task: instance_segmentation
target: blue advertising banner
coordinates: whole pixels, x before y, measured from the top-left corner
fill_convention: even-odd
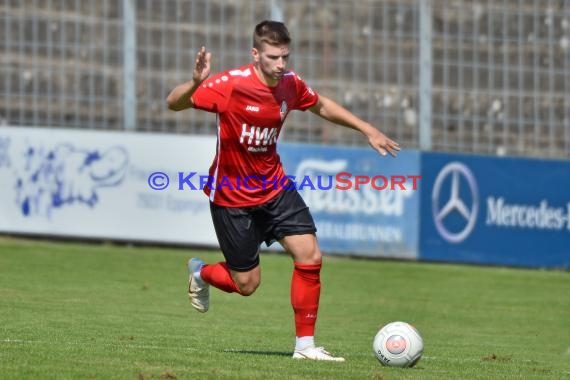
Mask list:
[[[415,259],[417,255],[419,224],[419,189],[421,185],[419,158],[419,152],[401,152],[397,158],[383,157],[370,148],[353,148],[303,144],[282,143],[279,152],[287,173],[295,183],[313,215],[318,229],[317,234],[321,248],[325,253]]]
[[[570,267],[570,162],[563,161],[489,157],[430,153],[422,153],[422,184],[421,205],[420,258],[426,260],[538,267]]]

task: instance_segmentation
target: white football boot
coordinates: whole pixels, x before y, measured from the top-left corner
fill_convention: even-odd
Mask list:
[[[302,350],[296,350],[293,354],[293,359],[302,359],[317,360],[326,361],[345,362],[345,359],[342,357],[334,357],[322,347],[309,347]]]
[[[197,311],[204,313],[208,311],[209,305],[209,285],[202,280],[196,277],[197,274],[205,264],[203,261],[197,258],[193,258],[188,261],[189,278],[188,293],[191,304]]]

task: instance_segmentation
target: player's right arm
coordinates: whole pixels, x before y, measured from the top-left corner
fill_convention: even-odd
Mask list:
[[[175,111],[179,111],[193,107],[192,96],[196,90],[206,78],[210,75],[211,63],[211,53],[206,51],[205,47],[202,47],[199,51],[196,56],[195,66],[193,70],[193,75],[192,79],[177,86],[173,89],[166,99],[169,109]]]

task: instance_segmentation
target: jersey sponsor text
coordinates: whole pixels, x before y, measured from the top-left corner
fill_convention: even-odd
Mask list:
[[[245,142],[249,145],[262,146],[272,145],[277,142],[278,132],[278,128],[259,127],[253,126],[248,126],[245,122],[242,126],[242,132],[240,138],[240,144]]]

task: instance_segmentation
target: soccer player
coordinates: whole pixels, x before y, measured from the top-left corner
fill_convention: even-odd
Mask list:
[[[370,146],[382,155],[390,154],[395,157],[400,148],[397,143],[332,100],[316,93],[295,72],[287,70],[291,39],[285,24],[275,21],[263,21],[256,26],[253,34],[252,63],[210,76],[212,54],[203,47],[197,53],[192,79],[175,87],[167,98],[168,108],[175,111],[194,108],[217,114],[217,150],[209,172],[212,180],[203,190],[209,197],[212,220],[225,261],[207,265],[198,258],[189,259],[189,296],[192,306],[202,313],[209,309],[209,286],[247,297],[256,291],[261,279],[259,252],[262,241],[269,245],[277,240],[293,259],[291,295],[296,331],[296,341],[293,358],[318,360],[345,361],[314,345],[314,334],[319,304],[322,255],[317,242],[315,224],[307,206],[287,178],[276,150],[276,143],[287,115],[292,110],[307,110],[333,123],[360,131],[367,139]]]

